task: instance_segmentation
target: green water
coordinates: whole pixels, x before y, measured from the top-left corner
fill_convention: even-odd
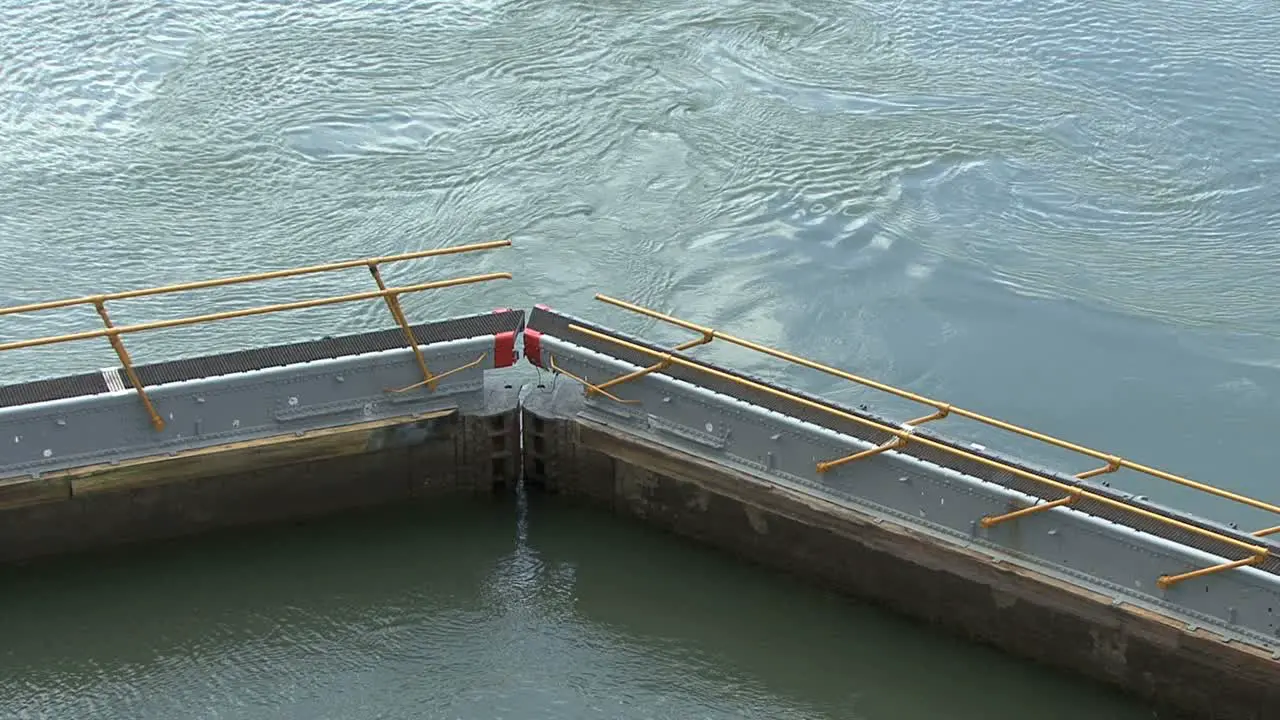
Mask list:
[[[510,269],[516,280],[407,297],[414,319],[542,302],[661,340],[676,336],[590,299],[599,290],[1101,449],[1276,501],[1274,429],[1280,424],[1280,56],[1274,50],[1280,16],[1274,2],[1246,2],[717,0],[700,4],[523,0],[455,2],[120,2],[0,0],[0,305],[508,237],[515,247],[480,257],[423,261],[387,271],[394,284]],[[638,528],[545,506],[529,510],[526,527],[508,506],[381,516],[184,542],[0,573],[0,717],[434,717],[836,717],[840,718],[1149,717],[1149,711]],[[128,338],[138,362],[389,325],[384,308],[371,303]],[[118,304],[120,324],[370,288],[367,274],[355,273]],[[707,357],[905,419],[925,411],[732,349],[710,347]],[[0,355],[0,383],[113,364],[105,342]],[[1117,473],[1112,484],[1250,528],[1280,522],[1167,484]],[[1076,473],[1096,464],[951,419],[939,429]],[[0,342],[95,327],[93,312],[61,311],[0,321]]]
[[[982,718],[1018,720],[1034,706],[1043,718],[1146,718],[1150,712],[1104,692],[930,630],[698,546],[604,514],[535,499],[530,508],[513,500],[378,511],[286,528],[258,529],[57,561],[1,573],[0,705],[16,717],[387,718]]]

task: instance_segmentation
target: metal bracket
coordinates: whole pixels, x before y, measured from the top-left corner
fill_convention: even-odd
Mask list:
[[[593,384],[555,365],[554,357],[550,357],[549,364],[554,372],[559,372],[577,381],[584,386],[584,393],[588,398],[592,395],[599,394],[624,404],[633,404],[637,402],[624,400],[606,391],[610,388],[668,368],[673,364],[672,356],[668,354],[652,365],[611,379],[599,384]],[[714,336],[711,330],[702,330],[702,337],[682,343],[674,347],[671,352],[680,352],[712,342]]]
[[[928,422],[945,418],[949,415],[952,406],[945,404],[940,404],[936,412],[929,415],[910,420],[900,425],[904,434],[898,434],[891,440],[879,446],[843,457],[836,460],[818,462],[816,466],[818,473],[824,473],[836,467],[906,446],[910,442],[907,438],[918,426]]]
[[[445,372],[433,375],[428,372],[427,379],[399,389],[384,389],[384,392],[393,393],[402,393],[427,385],[431,391],[435,390],[437,384],[444,378],[479,365],[484,361],[489,353],[483,353],[475,360]],[[414,345],[414,351],[417,359],[422,368],[426,367],[425,360],[418,345]]]
[[[1123,467],[1124,460],[1117,456],[1112,456],[1108,458],[1108,464],[1105,466],[1076,474],[1074,477],[1082,480],[1117,471]]]
[[[548,354],[548,363],[551,370],[555,373],[562,374],[574,380],[584,386],[584,394],[592,394],[592,390],[595,394],[600,394],[622,404],[640,404],[639,400],[629,400],[623,399],[593,384],[589,381],[561,367],[556,364],[554,355]]]
[[[1176,575],[1163,575],[1157,579],[1156,584],[1162,590],[1167,589],[1177,583],[1237,568],[1258,564],[1268,557],[1268,553],[1265,551],[1245,559],[1233,561]]]
[[[986,516],[980,519],[979,523],[984,529],[992,527],[998,524],[1045,511],[1055,508],[1072,504],[1079,498],[1079,493],[1074,493],[1058,499],[1035,504],[997,516]]]
[[[897,436],[884,444],[831,461],[819,461],[816,466],[818,473],[824,473],[836,467],[853,462],[904,446],[908,443],[904,438]]]

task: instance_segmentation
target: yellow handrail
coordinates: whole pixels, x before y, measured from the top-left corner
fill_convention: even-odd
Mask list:
[[[657,359],[662,364],[686,367],[737,385],[794,402],[806,407],[892,435],[903,444],[916,443],[1062,491],[1072,498],[1085,498],[1191,534],[1221,542],[1249,553],[1250,557],[1178,575],[1165,575],[1157,579],[1157,584],[1164,588],[1188,579],[1261,562],[1269,556],[1269,550],[1265,547],[1245,542],[1229,536],[1150,511],[1143,508],[1080,488],[916,434],[910,429],[903,429],[836,409],[830,406],[757,382],[749,380],[661,351],[651,349],[571,322],[569,329]],[[1068,501],[1054,501],[1055,507]],[[1001,515],[987,520],[1000,521]]]
[[[416,259],[487,250],[511,246],[509,239],[426,250],[393,255],[350,260],[333,263],[185,283],[31,304],[0,309],[0,316],[60,308],[78,305],[197,290],[201,289],[327,272],[358,267],[367,267]]]
[[[12,342],[0,344],[0,351],[21,349],[103,337],[116,337],[120,335],[272,313],[311,308],[410,293],[500,279],[511,279],[511,273],[490,273],[485,274],[358,293],[237,310],[167,320],[155,321],[125,326],[112,326],[102,329]]]
[[[510,246],[510,240],[502,240],[275,271],[23,305],[0,309],[0,316],[93,304],[103,322],[104,329],[4,343],[0,343],[0,352],[105,337],[110,342],[154,427],[162,431],[165,424],[147,394],[121,338],[125,334],[212,322],[228,319],[325,306],[381,298],[404,335],[424,378],[422,382],[392,392],[402,392],[424,385],[433,391],[439,379],[453,371],[434,375],[428,367],[399,302],[400,295],[501,279],[511,279],[511,273],[491,273],[389,288],[383,280],[379,269],[382,264]],[[356,267],[367,267],[379,290],[159,321],[123,326],[114,325],[104,304],[109,301],[173,293],[342,270]]]
[[[898,397],[933,407],[936,411],[933,415],[912,421],[913,425],[954,415],[966,418],[997,428],[1104,461],[1105,466],[1076,474],[1077,478],[1084,479],[1126,468],[1153,477],[1188,487],[1255,508],[1280,514],[1280,506],[1186,478],[1087,447],[1066,441],[981,414],[854,374],[659,312],[651,309],[597,293],[597,300],[723,341],[891,394]],[[1254,534],[1260,536],[1280,532],[1280,526]]]

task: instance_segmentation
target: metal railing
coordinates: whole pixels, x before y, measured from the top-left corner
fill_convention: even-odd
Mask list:
[[[381,276],[380,265],[423,258],[486,250],[510,246],[509,240],[487,242],[252,274],[16,306],[0,309],[0,316],[27,313],[92,304],[104,324],[103,329],[4,343],[0,343],[0,352],[106,337],[111,345],[156,430],[164,430],[165,424],[147,394],[120,336],[128,334],[294,310],[298,310],[381,298],[404,335],[423,376],[423,381],[391,392],[404,392],[424,385],[433,392],[439,380],[470,365],[436,374],[429,369],[399,302],[400,295],[502,279],[511,279],[511,273],[490,273],[389,288]],[[107,311],[106,302],[112,301],[192,291],[202,289],[337,271],[366,266],[377,286],[378,290],[130,325],[116,327]]]
[[[956,415],[1107,462],[1105,466],[1075,474],[1076,479],[1087,479],[1126,468],[1256,508],[1280,514],[1280,506],[1221,489],[1047,435],[866,378],[628,302],[597,293],[596,300],[698,333],[700,337],[662,352],[572,323],[569,329],[657,359],[655,364],[596,385],[569,374],[584,386],[586,394],[601,394],[620,402],[628,402],[607,391],[612,387],[676,365],[710,375],[731,383],[780,398],[888,434],[893,438],[882,445],[844,457],[816,463],[818,473],[910,444],[918,444],[1013,475],[1062,492],[1063,496],[1000,515],[983,517],[979,522],[985,528],[1086,499],[1201,537],[1208,538],[1249,553],[1249,557],[1185,573],[1161,576],[1156,582],[1161,588],[1206,575],[1263,562],[1271,554],[1267,548],[1156,513],[1141,507],[915,434],[913,429],[923,424]],[[716,339],[847,380],[934,408],[932,413],[895,426],[872,420],[757,382],[748,380],[672,354],[710,343]],[[1251,533],[1258,538],[1280,532],[1280,525]]]

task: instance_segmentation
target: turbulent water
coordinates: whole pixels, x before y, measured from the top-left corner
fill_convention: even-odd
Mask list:
[[[1280,51],[1280,11],[1273,2],[959,1],[720,0],[699,4],[526,0],[458,2],[84,2],[0,0],[0,305],[508,237],[514,247],[480,256],[421,261],[387,272],[398,283],[509,269],[516,280],[412,296],[405,304],[416,319],[543,302],[664,340],[675,335],[591,300],[602,291],[1118,454],[1276,501],[1274,429],[1280,422]],[[0,577],[7,619],[55,636],[0,643],[0,707],[24,716],[209,717],[993,717],[991,699],[1053,682],[1026,671],[707,558],[694,560],[635,529],[602,529],[565,516],[557,550],[512,542],[514,519],[495,510],[443,535],[415,520],[374,535],[339,525],[309,536],[257,535],[233,551],[198,544],[101,566],[54,565],[42,574]],[[138,361],[389,325],[385,310],[373,302],[127,338]],[[370,289],[368,276],[358,273],[117,304],[118,324]],[[102,340],[0,355],[0,383],[112,364]],[[710,357],[847,401],[865,402],[891,414],[925,414],[882,396],[740,352],[711,348]],[[1274,520],[1170,485],[1115,474],[1114,484],[1249,527]],[[95,327],[91,310],[2,318],[0,342]],[[943,429],[1076,472],[1095,463],[950,420]],[[601,532],[616,540],[625,561],[590,546]],[[1081,689],[1043,691],[1070,708]],[[594,572],[596,600],[587,610],[583,582]]]

